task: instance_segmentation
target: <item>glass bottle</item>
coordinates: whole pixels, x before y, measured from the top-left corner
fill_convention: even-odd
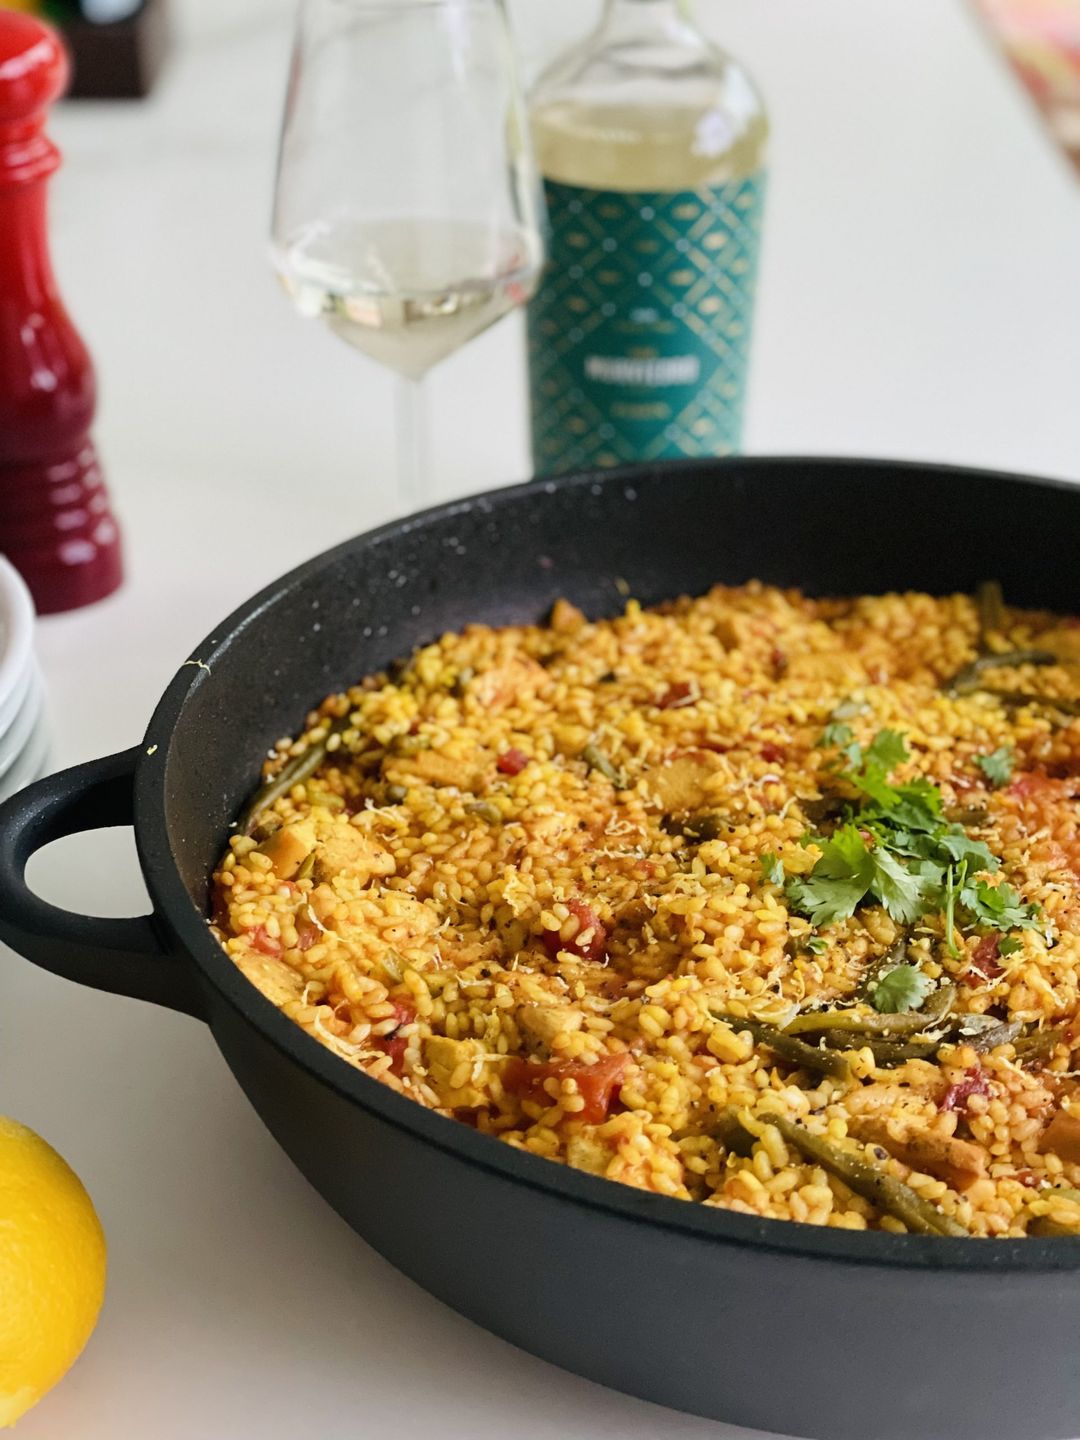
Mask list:
[[[531,93],[529,107],[538,167],[543,175],[549,218],[549,261],[528,313],[529,375],[534,467],[538,474],[739,450],[765,181],[767,122],[761,99],[744,69],[701,35],[678,0],[607,0],[599,28],[544,71]]]

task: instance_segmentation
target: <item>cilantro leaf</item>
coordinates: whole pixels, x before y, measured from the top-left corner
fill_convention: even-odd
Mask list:
[[[999,867],[998,861],[983,842],[972,840],[960,825],[951,825],[936,838],[936,843],[951,860],[958,863],[965,860],[969,862],[969,870],[995,872]]]
[[[1018,936],[1009,935],[1002,938],[998,946],[998,956],[1005,957],[1016,953],[1023,949],[1023,943]]]
[[[825,728],[817,744],[819,748],[847,746],[854,738],[854,733],[849,725],[842,723],[830,722]]]
[[[896,802],[901,791],[889,784],[888,777],[892,770],[909,755],[902,736],[894,730],[880,730],[864,754],[849,757],[854,768],[842,777],[865,794],[879,807],[889,810]]]
[[[871,1003],[879,1013],[893,1013],[916,1010],[922,1005],[934,984],[916,965],[900,964],[887,972],[876,984],[871,995]]]
[[[785,873],[783,865],[776,854],[771,852],[763,852],[760,856],[761,869],[764,880],[768,883],[778,885],[783,885],[785,880]]]
[[[908,868],[884,847],[878,846],[871,853],[873,868],[872,888],[892,918],[902,924],[911,924],[923,914],[940,891],[940,870],[930,864],[924,874],[914,867]]]
[[[1002,746],[987,754],[980,754],[975,757],[975,763],[992,786],[999,789],[1011,780],[1014,766],[1014,756],[1010,747]]]
[[[894,730],[885,729],[878,732],[866,753],[866,763],[879,768],[887,775],[905,760],[909,758],[909,753],[903,737],[900,733]]]
[[[959,902],[970,914],[974,923],[984,925],[995,930],[1028,929],[1036,927],[1041,911],[1037,905],[1024,903],[1017,891],[1005,881],[993,886],[984,880],[977,880],[972,883],[965,883],[960,890]]]
[[[820,955],[826,952],[828,948],[828,942],[822,937],[818,935],[813,935],[806,941],[806,947],[809,952],[815,956]]]
[[[919,777],[895,789],[895,798],[889,810],[888,818],[891,823],[913,830],[930,832],[935,830],[942,824],[942,800],[940,790],[924,777]]]
[[[851,915],[872,885],[875,872],[873,857],[857,828],[850,823],[839,828],[832,837],[821,844],[822,854],[809,875],[789,880],[786,889],[788,900],[816,926],[828,924]]]

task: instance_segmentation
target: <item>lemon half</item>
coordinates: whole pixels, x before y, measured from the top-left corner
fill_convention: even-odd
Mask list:
[[[97,1214],[83,1185],[61,1156],[30,1128],[0,1116],[0,1428],[11,1425],[60,1380],[81,1352],[95,1325],[104,1295],[106,1272],[106,1242]]]

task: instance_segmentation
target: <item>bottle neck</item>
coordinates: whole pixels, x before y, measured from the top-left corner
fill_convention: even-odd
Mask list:
[[[689,0],[606,0],[600,29],[608,36],[662,36],[685,30],[688,18]]]

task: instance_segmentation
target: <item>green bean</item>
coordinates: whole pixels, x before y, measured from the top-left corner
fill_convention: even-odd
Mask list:
[[[1027,1235],[1041,1238],[1075,1236],[1080,1234],[1080,1221],[1073,1225],[1068,1225],[1052,1220],[1048,1215],[1042,1215],[1031,1220],[1027,1228]]]
[[[790,1065],[845,1081],[851,1081],[851,1071],[847,1057],[840,1052],[804,1042],[767,1023],[712,1012],[715,1018],[730,1026],[736,1032],[748,1031],[756,1043],[772,1051],[780,1058]]]
[[[502,823],[503,817],[501,810],[494,802],[486,800],[481,800],[467,803],[464,808],[467,813],[475,815],[493,825]]]
[[[948,1015],[955,1003],[956,991],[954,986],[945,985],[933,994],[924,1010],[907,1012],[860,1014],[851,1009],[838,1009],[807,1012],[796,1016],[783,1028],[785,1034],[791,1035],[815,1033],[827,1031],[886,1036],[912,1035],[931,1029]]]
[[[977,1052],[986,1053],[1001,1045],[1015,1042],[1021,1031],[1022,1026],[1020,1021],[1008,1021],[978,1031],[970,1035],[964,1034],[962,1028],[955,1037],[958,1042],[969,1046]]]
[[[916,1059],[930,1060],[935,1057],[943,1042],[943,1038],[921,1042],[905,1042],[835,1030],[824,1032],[822,1039],[829,1048],[843,1052],[847,1052],[869,1048],[877,1064],[886,1067],[897,1066]]]
[[[737,1108],[728,1105],[718,1115],[715,1126],[715,1138],[730,1152],[748,1159],[752,1154],[755,1137],[739,1122]]]
[[[1000,633],[1004,626],[1004,601],[1001,583],[995,580],[983,581],[977,588],[976,601],[979,623],[979,653],[987,653],[989,649],[989,636],[993,633]]]
[[[1064,1037],[1064,1031],[1057,1028],[1038,1030],[1032,1030],[1020,1035],[1012,1042],[1018,1059],[1027,1060],[1039,1060],[1049,1058]]]
[[[1027,692],[1003,690],[990,687],[982,687],[984,692],[1000,700],[1004,705],[1017,707],[1030,706],[1056,710],[1062,714],[1070,716],[1080,715],[1080,701],[1060,697],[1034,694]]]
[[[942,689],[951,696],[958,696],[983,687],[980,682],[980,677],[987,670],[1005,667],[1016,667],[1026,665],[1043,666],[1057,663],[1057,656],[1046,650],[1027,648],[985,654],[976,657],[961,669],[942,685]]]
[[[785,1141],[811,1160],[845,1183],[852,1190],[884,1212],[903,1222],[909,1230],[916,1233],[961,1236],[970,1233],[880,1166],[809,1131],[805,1127],[778,1114],[767,1113],[757,1116],[761,1121],[775,1126]]]
[[[616,790],[622,790],[627,788],[627,781],[625,776],[614,764],[604,751],[591,742],[584,749],[581,753],[581,757],[589,768],[597,771],[610,781]]]
[[[729,823],[726,817],[717,812],[701,812],[696,814],[679,816],[668,814],[661,819],[661,827],[666,833],[682,835],[692,842],[698,844],[717,839],[728,827]]]
[[[986,824],[990,817],[989,809],[983,804],[964,807],[951,808],[945,811],[945,817],[950,823],[962,825],[966,827],[976,827]]]
[[[236,830],[242,834],[249,834],[258,815],[293,787],[313,774],[327,755],[327,742],[331,734],[340,733],[349,726],[348,717],[344,717],[330,724],[328,735],[323,739],[310,745],[303,753],[288,760],[277,773],[255,791],[241,811],[235,823]]]

